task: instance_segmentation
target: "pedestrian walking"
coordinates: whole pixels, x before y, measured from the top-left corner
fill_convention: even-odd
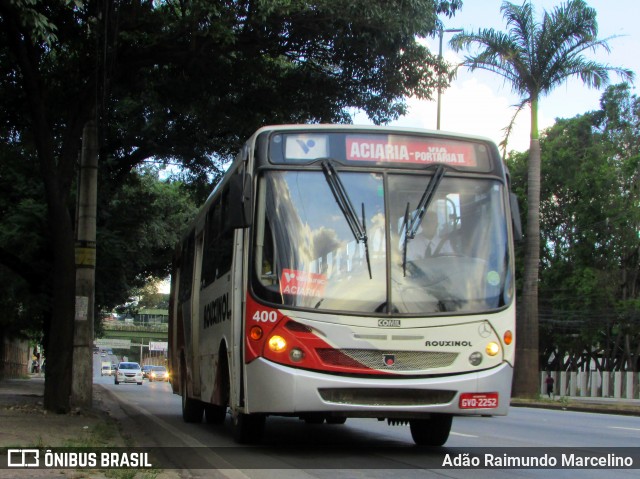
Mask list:
[[[553,399],[554,379],[549,372],[545,380],[546,388],[546,390],[548,397]]]

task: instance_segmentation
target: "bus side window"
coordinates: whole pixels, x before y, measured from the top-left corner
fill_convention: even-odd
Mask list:
[[[181,270],[180,274],[179,297],[180,304],[186,301],[191,297],[193,278],[193,268],[195,244],[194,233],[192,230],[187,240],[183,244],[180,261],[180,266]]]
[[[219,233],[220,219],[220,203],[218,199],[210,208],[206,216],[203,255],[201,286],[205,287],[215,281],[217,265],[215,248]]]
[[[262,264],[258,266],[261,282],[266,286],[277,284],[277,279],[275,259],[273,236],[269,221],[265,222],[264,241],[262,253]]]
[[[232,261],[234,229],[225,228],[227,217],[229,213],[229,190],[226,186],[212,204],[206,216],[201,287],[203,288],[220,278],[230,270]]]
[[[235,230],[227,226],[229,223],[228,219],[230,214],[230,189],[227,185],[223,190],[221,196],[221,225],[218,238],[216,255],[217,257],[217,269],[216,280],[231,270],[233,255],[233,243]]]
[[[255,272],[254,279],[254,286],[259,291],[261,296],[267,300],[276,303],[282,303],[282,296],[279,290],[279,274],[280,266],[278,262],[276,248],[270,223],[268,219],[264,219],[264,223],[258,228],[254,253],[254,268]]]

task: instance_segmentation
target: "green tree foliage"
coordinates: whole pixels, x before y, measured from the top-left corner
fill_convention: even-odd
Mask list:
[[[0,289],[3,293],[0,297],[0,332],[30,334],[35,339],[40,339],[43,317],[47,310],[47,283],[46,276],[49,270],[48,249],[44,234],[46,230],[46,209],[42,200],[42,192],[38,182],[33,181],[33,163],[10,144],[3,142],[0,146],[0,222]]]
[[[157,168],[144,167],[132,170],[122,183],[112,186],[116,190],[105,192],[104,203],[100,202],[97,237],[96,310],[108,311],[125,302],[134,290],[140,290],[155,279],[168,277],[170,273],[171,259],[176,244],[182,232],[195,215],[197,207],[185,189],[183,183],[159,179]]]
[[[640,247],[638,233],[639,205],[634,178],[638,170],[638,142],[633,133],[640,121],[640,101],[631,93],[628,84],[610,86],[602,96],[601,110],[584,114],[571,119],[561,119],[542,135],[541,247],[540,304],[540,356],[543,367],[554,370],[574,370],[595,364],[602,369],[637,370],[640,346],[638,251]],[[512,155],[509,162],[517,190],[521,191],[526,185],[527,153]]]
[[[97,234],[99,243],[96,276],[96,311],[107,311],[124,302],[136,291],[145,291],[146,296],[152,294],[144,288],[154,278],[166,278],[169,273],[171,256],[180,233],[193,217],[197,208],[187,188],[181,182],[168,179],[160,179],[158,168],[145,166],[133,170],[118,184],[105,184],[101,189]],[[48,276],[51,270],[51,252],[47,243],[46,210],[34,173],[33,161],[15,156],[10,145],[0,146],[0,189],[3,193],[0,197],[0,286],[5,293],[0,298],[0,330],[5,334],[28,335],[38,342],[42,339],[42,328],[46,325],[49,301]],[[96,319],[96,332],[100,331],[99,315]],[[156,298],[156,303],[166,303],[165,298]]]
[[[535,397],[538,393],[538,339],[539,335],[538,316],[538,283],[539,279],[541,159],[538,124],[538,105],[540,99],[571,77],[578,77],[586,86],[599,88],[609,82],[609,72],[613,71],[630,80],[633,76],[630,70],[612,67],[587,59],[583,53],[603,48],[608,51],[607,39],[597,39],[596,11],[581,0],[569,0],[550,12],[544,12],[541,22],[535,19],[535,13],[531,2],[525,1],[521,6],[508,2],[503,2],[501,10],[509,31],[505,33],[489,29],[482,29],[475,33],[464,32],[453,37],[450,44],[457,50],[478,46],[479,51],[466,57],[463,64],[472,70],[483,69],[499,74],[522,98],[520,107],[529,104],[531,111],[531,130],[527,177],[527,223],[522,292],[516,333],[517,353],[514,387],[514,394],[520,396]]]
[[[462,3],[458,0],[364,1],[317,0],[313,2],[268,0],[242,1],[167,0],[163,2],[87,0],[9,0],[0,3],[0,82],[3,135],[32,158],[46,206],[46,234],[51,261],[47,274],[49,305],[45,407],[50,410],[67,411],[70,397],[75,280],[72,188],[75,180],[80,140],[84,125],[98,114],[101,128],[101,186],[124,181],[132,168],[150,158],[177,161],[203,182],[220,175],[220,161],[228,158],[250,132],[267,123],[349,121],[349,108],[363,109],[375,122],[384,122],[403,113],[405,96],[429,97],[446,66],[416,40],[434,33],[441,26],[437,15],[451,15]]]
[[[142,309],[168,309],[169,303],[170,295],[161,291],[163,284],[163,280],[156,280],[146,283],[143,287],[136,291],[137,295],[139,298],[137,306]]]
[[[633,94],[628,83],[608,88],[601,100],[601,110],[597,125],[612,148],[611,161],[614,165],[617,182],[617,192],[612,194],[616,207],[608,211],[606,224],[615,240],[610,243],[608,253],[613,255],[619,267],[617,300],[618,304],[616,322],[608,333],[613,339],[613,356],[618,363],[614,367],[635,371],[640,370],[640,235],[640,156],[640,98]]]
[[[541,235],[543,239],[541,260],[541,336],[552,334],[557,340],[557,350],[547,344],[542,350],[544,364],[548,364],[550,356],[555,360],[555,369],[566,369],[563,363],[567,357],[574,370],[581,365],[585,351],[590,351],[601,340],[602,322],[614,310],[616,293],[615,287],[616,261],[609,251],[612,236],[606,218],[616,209],[614,193],[618,187],[614,171],[611,167],[609,147],[593,127],[594,114],[588,114],[569,120],[560,120],[544,136],[542,142],[542,165]]]
[[[169,310],[169,305],[170,295],[161,291],[165,280],[155,278],[147,281],[142,287],[129,289],[129,297],[126,303],[121,304],[112,309],[118,314],[135,318],[141,311],[152,309]]]
[[[109,13],[120,18],[105,34],[108,40],[118,33],[118,43],[105,52],[109,78],[109,93],[105,98],[109,119],[108,137],[115,143],[128,146],[113,153],[120,167],[127,168],[150,156],[166,159],[178,158],[200,179],[211,170],[210,155],[228,159],[255,129],[266,124],[321,122],[351,122],[350,109],[363,109],[376,124],[391,121],[406,111],[406,96],[430,98],[445,66],[416,39],[432,35],[440,25],[436,13],[451,14],[461,2],[418,0],[408,2],[323,0],[312,2],[260,0],[252,2],[164,2],[155,7],[146,2],[124,15],[124,5],[120,4]]]

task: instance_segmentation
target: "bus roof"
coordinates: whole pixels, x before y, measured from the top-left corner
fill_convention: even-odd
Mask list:
[[[267,125],[260,128],[250,137],[249,142],[264,132],[281,131],[314,130],[354,131],[377,133],[413,134],[434,136],[438,137],[462,140],[468,140],[484,142],[495,144],[493,140],[483,136],[466,134],[455,132],[440,130],[435,130],[406,127],[394,126],[362,125],[344,124],[283,124],[281,125]]]

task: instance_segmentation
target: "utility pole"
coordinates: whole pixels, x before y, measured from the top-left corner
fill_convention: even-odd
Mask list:
[[[81,159],[78,192],[76,227],[76,302],[74,328],[74,341],[71,403],[74,407],[87,408],[92,407],[93,361],[94,315],[95,285],[97,187],[98,159],[97,122],[94,118],[85,124],[83,131]]]
[[[443,55],[442,51],[443,47],[443,37],[444,33],[456,33],[463,32],[463,29],[439,29],[439,52],[438,59],[441,60]],[[440,130],[441,106],[441,89],[438,85],[437,98],[437,130]],[[440,82],[441,73],[438,79]]]

